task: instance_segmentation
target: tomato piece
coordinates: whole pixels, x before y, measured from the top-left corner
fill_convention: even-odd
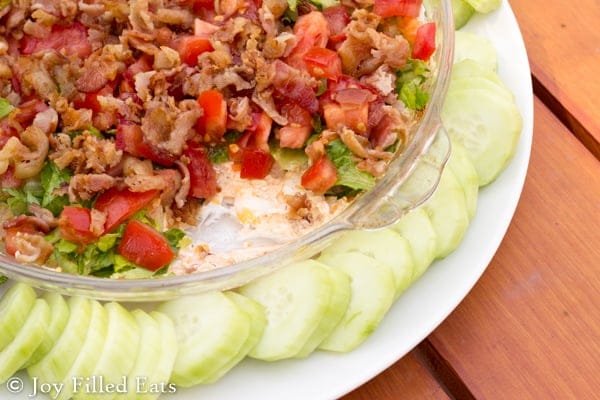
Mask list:
[[[18,249],[16,241],[16,237],[19,232],[23,233],[34,234],[38,234],[40,233],[32,224],[26,223],[28,224],[22,224],[18,226],[10,227],[5,227],[4,230],[5,235],[4,240],[4,246],[6,253],[14,257]]]
[[[177,45],[177,51],[179,52],[182,62],[192,67],[197,65],[198,61],[198,56],[203,53],[214,50],[210,41],[210,40],[203,36],[185,36],[180,38]]]
[[[175,254],[164,237],[153,228],[143,223],[136,220],[131,220],[127,225],[124,231],[122,239],[117,248],[117,252],[126,259],[144,268],[155,271],[172,262],[175,257]]]
[[[406,16],[417,17],[420,13],[422,4],[422,0],[374,0],[373,13],[385,18],[397,16]]]
[[[74,106],[77,108],[86,108],[92,110],[93,114],[95,115],[102,111],[102,109],[98,100],[98,96],[106,96],[113,95],[116,84],[117,83],[113,82],[107,85],[98,91],[89,93],[85,93],[85,96],[74,100]]]
[[[248,147],[243,150],[241,164],[240,177],[246,179],[262,179],[268,175],[273,165],[274,161],[273,157],[269,152],[257,147]]]
[[[188,142],[188,145],[183,153],[189,160],[187,167],[190,175],[190,191],[188,196],[191,197],[201,199],[209,199],[215,195],[217,191],[217,187],[216,172],[213,166],[210,162],[203,148]]]
[[[308,111],[296,104],[287,102],[281,108],[281,112],[288,120],[288,124],[280,129],[278,133],[281,147],[288,148],[302,148],[312,132],[312,116]]]
[[[22,54],[27,55],[33,54],[41,51],[48,50],[64,51],[68,55],[76,55],[81,58],[89,56],[92,52],[92,46],[88,38],[88,32],[86,27],[79,23],[75,23],[69,26],[54,25],[50,33],[45,38],[39,38],[27,35],[24,35],[20,44]]]
[[[205,141],[216,140],[220,139],[226,131],[227,119],[227,107],[226,102],[222,93],[216,90],[211,89],[201,93],[198,98],[198,102],[203,110],[203,115],[198,119],[196,127],[198,132],[202,135]]]
[[[143,157],[155,162],[160,165],[166,167],[170,167],[177,161],[178,157],[164,150],[149,144],[144,140],[143,132],[140,125],[127,121],[123,121],[118,124],[115,143],[117,148],[122,150],[136,157]]]
[[[99,195],[94,204],[94,208],[107,214],[104,229],[105,234],[111,231],[119,225],[149,204],[158,194],[159,190],[154,190],[143,192],[133,192],[127,189],[120,189],[113,187]]]
[[[337,170],[332,161],[328,159],[326,155],[323,155],[316,160],[304,173],[301,178],[301,183],[303,187],[316,193],[324,193],[333,186],[334,186],[337,180]]]
[[[89,209],[79,206],[65,206],[58,220],[58,225],[62,238],[66,240],[81,244],[88,244],[97,240],[98,236],[91,231],[91,212]]]
[[[426,23],[420,26],[417,30],[413,46],[412,57],[416,59],[420,59],[426,61],[429,59],[434,52],[436,47],[435,44],[436,24],[432,22]]]
[[[325,78],[336,81],[342,76],[342,65],[340,57],[335,51],[325,48],[317,47],[313,47],[306,52],[303,56],[303,59],[310,75],[316,78]]]
[[[321,12],[317,11],[313,11],[299,17],[294,25],[293,32],[297,39],[296,45],[285,60],[289,65],[299,69],[304,69],[304,62],[302,58],[307,51],[313,47],[326,47],[331,33],[329,25],[327,20]]]

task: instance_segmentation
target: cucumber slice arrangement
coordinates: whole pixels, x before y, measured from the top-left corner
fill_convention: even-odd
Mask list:
[[[452,142],[452,152],[437,189],[426,203],[405,215],[389,228],[377,231],[353,231],[342,234],[315,259],[298,262],[282,268],[232,291],[207,293],[164,302],[153,311],[129,310],[114,302],[103,304],[94,300],[47,293],[39,297],[31,287],[21,283],[14,283],[0,299],[0,384],[21,368],[41,383],[62,383],[62,388],[49,394],[56,399],[156,400],[162,393],[175,393],[177,388],[215,382],[247,357],[265,361],[307,357],[315,351],[348,352],[362,344],[377,327],[399,295],[424,273],[434,260],[448,255],[458,246],[476,212],[479,189],[493,181],[511,159],[521,132],[522,122],[514,97],[497,74],[496,52],[488,40],[460,30],[456,36],[455,64],[441,118]],[[456,26],[465,25],[474,13],[490,12],[498,6],[498,0],[452,0]],[[105,393],[96,393],[87,379],[102,377],[103,384],[126,389]],[[74,386],[74,376],[83,380]]]

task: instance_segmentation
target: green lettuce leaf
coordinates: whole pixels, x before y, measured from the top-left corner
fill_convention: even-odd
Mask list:
[[[370,173],[358,169],[353,153],[341,140],[338,139],[326,145],[326,152],[329,158],[337,168],[337,177],[336,186],[343,186],[355,190],[363,191],[372,189],[376,182],[374,177]]]
[[[12,112],[14,108],[9,101],[3,98],[0,98],[0,120],[5,118],[6,117]],[[0,0],[0,8],[4,7],[3,6],[2,2]]]
[[[414,110],[423,110],[429,101],[429,94],[424,90],[423,86],[430,76],[430,72],[427,63],[421,60],[417,60],[409,59],[405,67],[397,72],[396,89],[400,100],[405,104],[407,108]]]

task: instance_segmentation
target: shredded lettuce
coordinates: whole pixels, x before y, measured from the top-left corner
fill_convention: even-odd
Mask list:
[[[326,151],[329,158],[337,168],[337,177],[336,186],[343,186],[355,190],[363,191],[373,188],[376,182],[374,177],[369,172],[358,170],[357,164],[351,151],[341,140],[338,139],[326,145]]]
[[[51,211],[55,216],[59,215],[64,206],[68,204],[68,199],[67,194],[57,195],[55,191],[64,185],[68,185],[69,181],[73,174],[67,169],[59,169],[57,165],[51,161],[47,161],[40,174],[41,185],[44,191],[41,201],[41,206]]]
[[[9,101],[3,98],[0,98],[0,120],[5,118],[6,117],[12,112],[14,108]],[[0,2],[0,8],[4,7],[3,6],[3,2],[1,0]]]
[[[430,72],[427,65],[424,61],[420,60],[409,59],[405,67],[397,72],[396,89],[400,100],[405,104],[407,108],[414,110],[423,110],[426,106],[429,100],[429,94],[423,88],[423,84],[428,80]]]
[[[7,283],[8,278],[6,276],[2,275],[0,275],[0,285],[5,283],[6,281]]]

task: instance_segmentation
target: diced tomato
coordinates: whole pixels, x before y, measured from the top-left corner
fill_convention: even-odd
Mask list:
[[[4,240],[4,245],[6,253],[14,257],[18,249],[16,238],[18,233],[38,234],[40,233],[33,225],[29,224],[24,224],[12,227],[4,228],[5,235]]]
[[[295,103],[288,103],[283,104],[281,108],[281,112],[288,120],[288,124],[280,129],[278,133],[281,147],[288,148],[302,148],[312,132],[312,117],[310,113]]]
[[[252,146],[261,148],[264,150],[268,151],[268,141],[270,136],[273,120],[263,110],[252,112],[252,125],[246,129],[245,133],[236,143],[241,149]],[[234,161],[240,161],[239,157],[234,157]]]
[[[221,138],[226,131],[227,119],[227,105],[222,93],[216,90],[211,89],[201,93],[198,98],[198,102],[203,110],[203,115],[198,119],[196,127],[198,132],[202,135],[205,141],[215,141]]]
[[[65,206],[58,220],[58,225],[62,238],[69,241],[81,244],[88,244],[97,240],[98,236],[91,231],[91,213],[90,209],[78,206]]]
[[[158,195],[159,191],[154,190],[143,192],[133,192],[127,189],[119,189],[114,187],[102,193],[96,200],[94,204],[94,208],[107,214],[104,227],[104,231],[109,232],[128,219],[147,205]]]
[[[304,69],[304,61],[302,57],[307,51],[313,47],[326,47],[328,41],[331,33],[329,25],[327,20],[321,12],[317,11],[313,11],[299,17],[294,26],[293,30],[297,40],[296,46],[292,50],[289,55],[285,60],[289,65],[299,69]]]
[[[275,88],[279,95],[299,105],[311,113],[316,113],[318,110],[318,100],[312,87],[309,86],[307,80],[303,78],[299,72],[285,63],[279,60],[275,60],[272,65],[274,66],[275,74],[272,81]]]
[[[33,54],[41,51],[48,50],[64,51],[68,55],[76,55],[81,58],[89,56],[92,52],[92,47],[88,37],[87,27],[79,23],[75,23],[69,26],[54,25],[49,35],[43,38],[39,38],[27,35],[24,35],[20,44],[22,54],[27,55]]]
[[[201,199],[210,199],[216,194],[217,190],[216,172],[213,166],[210,162],[203,148],[192,143],[189,142],[183,154],[189,159],[189,163],[187,166],[190,176],[190,186],[189,197]]]
[[[184,0],[181,2],[189,7],[192,7],[193,12],[197,14],[206,9],[214,9],[214,0]]]
[[[135,75],[141,72],[147,72],[153,70],[153,61],[152,56],[145,54],[140,57],[133,63],[129,65],[123,74],[123,80],[121,81],[120,90],[121,93],[135,93]]]
[[[342,65],[340,57],[335,51],[325,48],[317,47],[313,47],[304,54],[303,59],[310,75],[316,78],[325,78],[336,81],[339,79],[342,74]]]
[[[83,97],[74,100],[74,106],[77,108],[86,108],[92,110],[94,115],[102,111],[102,109],[98,100],[98,96],[106,96],[113,95],[116,82],[112,82],[98,91],[89,93],[85,93]]]
[[[436,24],[433,22],[422,24],[417,30],[415,40],[413,45],[412,56],[413,58],[427,61],[435,51],[435,44]]]
[[[268,175],[273,165],[274,161],[273,157],[268,151],[255,147],[248,147],[243,150],[241,164],[240,177],[246,179],[262,179]]]
[[[323,155],[314,162],[304,173],[301,179],[301,183],[303,187],[316,193],[324,193],[333,186],[334,186],[337,180],[337,171],[332,161],[328,159],[326,155]]]
[[[417,17],[420,12],[422,4],[422,0],[374,0],[373,13],[385,18],[397,16],[406,16]]]
[[[360,134],[366,134],[367,132],[369,117],[369,104],[377,98],[373,93],[366,89],[356,88],[346,88],[338,91],[332,96],[335,101],[330,102],[323,105],[323,113],[326,124],[329,129],[335,129],[340,125],[348,127]]]
[[[140,126],[132,122],[127,121],[123,121],[118,124],[116,136],[116,147],[136,157],[143,157],[155,162],[160,165],[166,167],[170,167],[177,161],[178,157],[164,150],[149,144],[144,140],[143,132]]]
[[[198,56],[203,53],[213,50],[212,43],[211,45],[210,40],[203,36],[185,36],[180,38],[177,45],[177,49],[180,55],[182,62],[190,66],[196,66],[198,62]]]
[[[132,220],[127,224],[117,250],[118,253],[126,259],[144,268],[155,271],[172,262],[175,257],[175,253],[173,252],[164,236],[151,227],[143,223],[136,220]]]
[[[4,174],[0,175],[0,187],[4,189],[11,188],[18,188],[23,184],[23,180],[19,179],[14,176],[14,167],[10,166],[7,169]]]

